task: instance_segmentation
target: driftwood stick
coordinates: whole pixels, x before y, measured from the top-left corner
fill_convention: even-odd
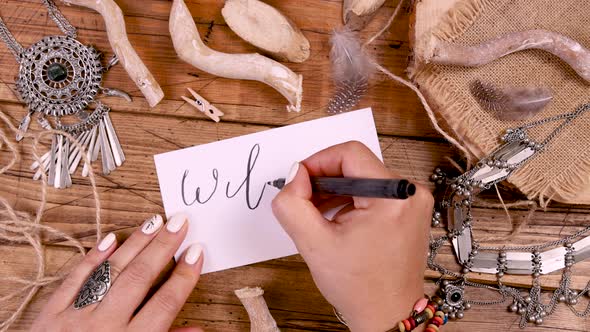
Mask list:
[[[574,40],[557,33],[545,30],[528,30],[530,31],[515,32],[495,38],[478,45],[468,46],[445,42],[432,38],[430,50],[426,52],[424,62],[471,67],[476,67],[485,65],[502,57],[520,51],[530,49],[538,49],[546,51],[558,57],[571,66],[581,78],[590,83],[590,51]]]
[[[259,287],[253,288],[246,287],[245,288],[234,291],[236,295],[240,300],[247,311],[251,324],[250,332],[280,332],[274,319],[270,313],[263,296],[264,290]]]
[[[125,23],[123,13],[117,4],[112,0],[61,0],[68,5],[75,5],[85,7],[97,11],[104,18],[107,33],[110,44],[122,65],[130,77],[139,88],[145,97],[151,108],[155,106],[163,99],[164,94],[161,88],[153,76],[147,68],[131,45],[127,36]]]
[[[296,74],[285,66],[271,59],[256,53],[248,54],[229,54],[216,51],[209,48],[202,41],[192,16],[183,0],[174,0],[170,15],[169,26],[174,47],[179,57],[186,62],[213,75],[235,79],[256,80],[267,84],[282,94],[290,102],[286,110],[299,112],[301,108],[302,90],[302,76]]]
[[[272,57],[280,61],[287,61],[299,63],[304,62],[310,55],[310,43],[300,30],[291,20],[278,10],[271,6],[259,0],[226,0],[222,12],[223,17],[230,28],[243,39],[267,53]]]
[[[343,20],[347,27],[353,30],[360,30],[364,28],[367,24],[374,16],[377,10],[384,4],[385,0],[344,0],[343,5]]]

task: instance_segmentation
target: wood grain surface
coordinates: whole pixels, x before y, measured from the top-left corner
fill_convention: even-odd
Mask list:
[[[172,1],[156,0],[116,0],[125,15],[129,40],[162,87],[166,97],[157,107],[151,108],[121,67],[116,65],[105,77],[105,86],[123,89],[135,98],[131,103],[112,98],[103,100],[114,109],[111,116],[127,156],[126,164],[109,176],[98,176],[97,183],[102,203],[103,232],[115,231],[122,240],[154,212],[164,214],[153,159],[155,154],[327,116],[325,110],[332,91],[329,62],[329,39],[331,31],[341,25],[341,0],[317,0],[265,1],[281,10],[297,24],[311,43],[312,52],[309,60],[301,64],[286,64],[304,77],[304,100],[302,113],[286,113],[284,97],[262,84],[214,77],[180,61],[175,55],[168,32],[168,15]],[[199,325],[210,331],[249,331],[248,317],[232,290],[248,286],[262,286],[272,313],[283,331],[342,331],[346,329],[334,317],[331,306],[324,300],[314,285],[306,265],[298,255],[203,276],[176,321],[179,326]],[[360,107],[373,106],[385,162],[389,168],[410,179],[428,184],[428,177],[436,166],[451,167],[445,157],[457,158],[457,154],[433,129],[418,100],[410,90],[376,75]],[[50,190],[44,222],[72,235],[89,247],[94,245],[94,204],[89,182],[78,173],[73,177],[74,187],[67,190]],[[588,224],[590,207],[554,204],[545,211],[539,211],[512,243],[541,243],[572,233]],[[28,45],[47,35],[59,33],[39,0],[0,0],[0,14],[21,43]],[[205,42],[212,48],[224,52],[252,52],[257,51],[238,37],[227,27],[221,15],[222,0],[192,0],[187,2]],[[23,157],[13,169],[0,177],[0,192],[18,209],[33,213],[39,202],[39,183],[32,181],[30,141],[19,144]],[[370,51],[379,63],[402,76],[407,65],[409,16],[406,3],[403,14],[389,30],[371,46]],[[444,331],[518,330],[519,317],[506,311],[506,304],[487,307],[477,307],[466,313],[464,320],[446,325]],[[79,39],[104,51],[106,60],[112,55],[102,18],[90,10],[58,3],[64,14],[79,30]],[[17,124],[25,113],[25,107],[19,102],[14,83],[18,67],[10,52],[2,45],[0,49],[0,106]],[[0,276],[32,277],[36,271],[33,251],[25,245],[0,243]],[[508,235],[512,227],[503,210],[486,208],[481,204],[474,209],[477,236],[502,238]],[[81,257],[60,239],[46,235],[48,273],[66,273]],[[588,331],[590,325],[562,306],[541,327],[529,327],[528,331],[565,330],[570,331]],[[213,123],[181,100],[188,86],[194,89],[227,114],[220,124]],[[56,285],[51,285],[43,289],[11,330],[27,330]],[[386,4],[361,35],[367,36],[380,29],[393,10],[397,0]],[[590,274],[590,263],[582,263],[575,266],[576,286],[584,286]],[[455,259],[447,246],[441,252],[440,261],[453,267]],[[467,297],[479,299],[498,295],[481,290],[468,290]],[[425,284],[428,292],[432,295],[437,274],[429,272]],[[541,278],[546,287],[555,287],[560,274]],[[523,208],[511,210],[512,218],[517,221],[529,212]],[[508,278],[511,284],[525,285],[530,283],[530,277]],[[0,283],[0,296],[14,289],[13,283]],[[0,307],[0,320],[5,318],[15,306]],[[10,155],[4,148],[0,153],[0,164],[7,164]],[[483,203],[498,202],[493,193],[483,195]],[[522,198],[517,194],[507,193],[504,198],[508,201]],[[474,275],[475,279],[486,280],[490,277]]]

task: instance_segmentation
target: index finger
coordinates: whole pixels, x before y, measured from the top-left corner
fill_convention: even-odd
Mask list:
[[[340,176],[362,178],[391,178],[395,175],[387,169],[381,160],[366,146],[362,143],[357,141],[351,141],[330,147],[313,155],[302,162],[305,166],[311,176],[324,176],[335,177]]]
[[[357,141],[351,141],[330,147],[315,154],[302,162],[305,166],[311,176],[320,176],[337,177],[342,176],[356,178],[370,178],[383,179],[394,178],[396,175],[388,170],[383,163],[369,148],[362,143]],[[355,208],[368,208],[375,204],[392,204],[389,200],[377,198],[353,197]],[[401,203],[393,203],[393,205],[397,205]]]

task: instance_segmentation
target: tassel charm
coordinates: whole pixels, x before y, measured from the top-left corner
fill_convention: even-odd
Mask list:
[[[24,135],[27,131],[31,121],[31,112],[29,112],[23,119],[20,124],[18,128],[18,132],[16,137],[16,141],[18,142],[22,140],[24,137]]]
[[[100,153],[102,164],[102,173],[107,175],[125,162],[125,155],[109,116],[110,109],[101,103],[97,103],[97,108],[90,116],[85,113],[79,114],[83,121],[79,124],[67,126],[59,126],[55,129],[67,132],[75,138],[81,146],[72,143],[67,137],[57,134],[52,137],[51,149],[40,158],[40,163],[36,161],[31,165],[31,169],[36,171],[32,179],[39,180],[44,170],[48,171],[48,184],[59,189],[67,188],[72,185],[71,174],[74,174],[83,159],[84,152],[92,163],[97,160]],[[89,165],[85,163],[82,172],[83,177],[89,176]]]

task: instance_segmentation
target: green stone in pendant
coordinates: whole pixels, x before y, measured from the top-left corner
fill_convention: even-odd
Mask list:
[[[68,74],[67,70],[62,64],[58,63],[53,63],[48,67],[47,71],[47,75],[49,79],[55,82],[59,82],[63,81],[67,78]]]

